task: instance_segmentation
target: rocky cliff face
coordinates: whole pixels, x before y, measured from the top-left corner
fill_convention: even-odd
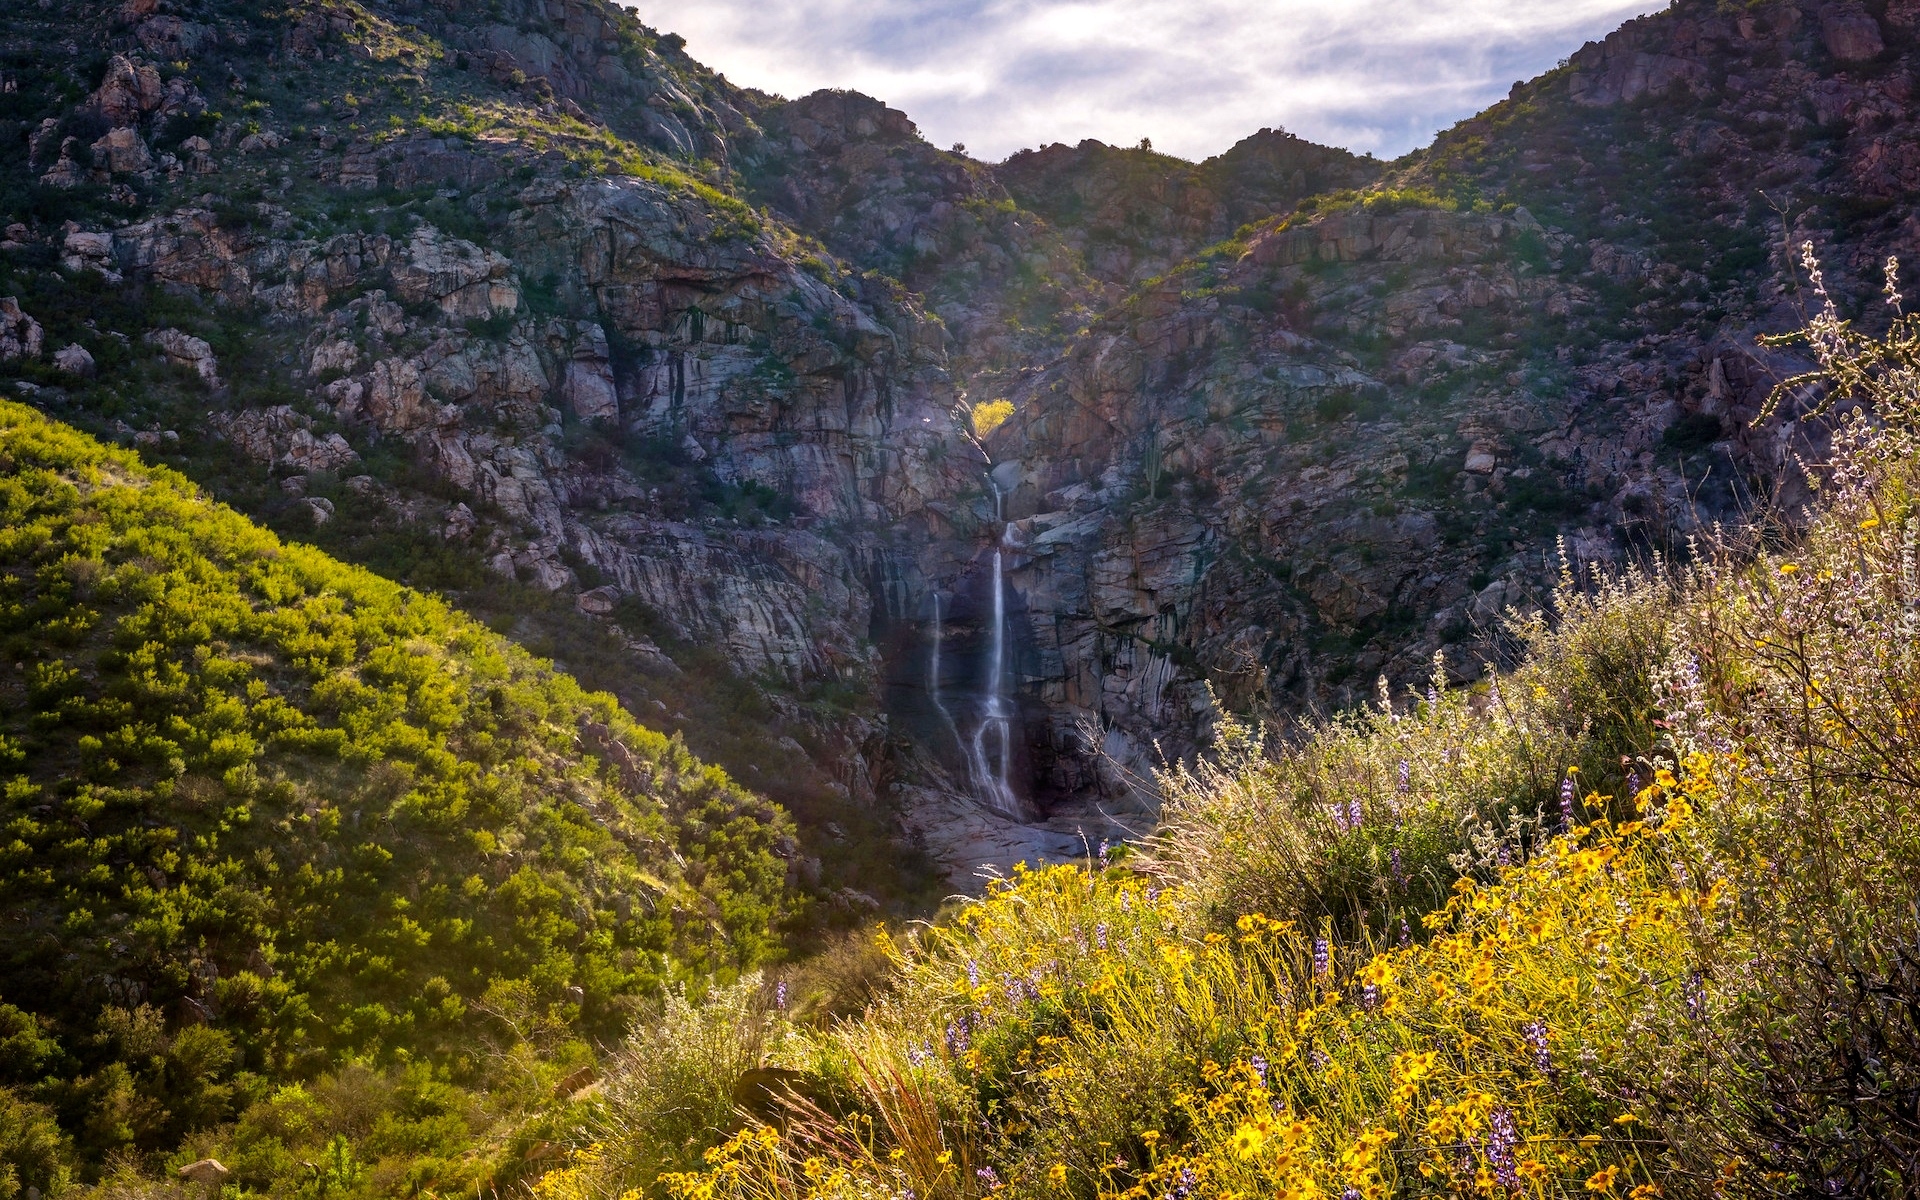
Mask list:
[[[1886,256],[1916,250],[1911,198],[1911,6],[1761,4],[1741,15],[1689,4],[1630,25],[1394,169],[1369,199],[1261,223],[1136,292],[1014,391],[1016,418],[988,444],[995,458],[1021,464],[1012,506],[1030,553],[1014,577],[1034,616],[1030,683],[1054,712],[1105,726],[1108,752],[1143,763],[1149,737],[1176,754],[1204,741],[1208,683],[1229,706],[1286,713],[1360,703],[1379,676],[1411,686],[1440,654],[1456,679],[1475,677],[1501,613],[1542,603],[1567,561],[1610,568],[1647,552],[1683,553],[1688,534],[1751,505],[1794,507],[1804,498],[1796,462],[1818,456],[1820,434],[1787,411],[1754,426],[1771,385],[1804,365],[1755,346],[1755,334],[1797,327],[1803,311],[1785,269],[1812,240],[1844,305],[1872,310]]]
[[[1138,149],[1052,146],[991,166],[925,144],[906,115],[849,92],[784,101],[736,88],[686,58],[678,41],[597,0],[518,0],[486,10],[420,0],[256,6],[135,0],[5,17],[9,285],[20,291],[1,348],[45,396],[115,422],[128,404],[111,377],[32,365],[62,342],[111,366],[142,346],[177,366],[174,409],[280,480],[300,519],[327,522],[350,497],[384,521],[557,596],[614,630],[638,676],[735,674],[757,721],[797,752],[790,767],[862,811],[893,812],[960,879],[981,863],[1077,852],[1114,827],[1088,803],[1133,806],[1155,757],[1202,746],[1214,703],[1284,719],[1425,679],[1436,654],[1460,681],[1475,677],[1503,611],[1540,602],[1562,569],[1679,547],[1697,526],[1761,498],[1794,501],[1793,457],[1818,445],[1792,414],[1749,428],[1772,379],[1789,367],[1752,341],[1797,319],[1778,247],[1812,238],[1841,294],[1867,298],[1886,254],[1920,249],[1920,146],[1911,119],[1914,4],[1691,4],[1632,24],[1401,163],[1384,165],[1267,130],[1197,167]],[[32,310],[46,268],[150,317],[125,330]],[[968,405],[1006,398],[1014,417],[981,440]],[[78,31],[110,28],[113,53],[89,59]]]

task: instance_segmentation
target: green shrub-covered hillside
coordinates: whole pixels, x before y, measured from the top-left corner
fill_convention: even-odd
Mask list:
[[[529,1046],[571,1070],[589,1058],[588,1045],[625,1031],[637,1006],[675,980],[726,974],[768,957],[790,905],[779,845],[787,818],[597,696],[435,600],[266,533],[182,480],[14,404],[0,405],[0,713],[0,1142],[0,1196],[126,1155],[167,1156],[205,1131],[286,1102],[288,1081],[388,1079],[361,1099],[377,1111],[394,1088],[434,1084],[483,1089]],[[389,1138],[401,1159],[456,1149],[486,1120],[442,1098],[436,1131]],[[351,1157],[350,1144],[266,1122],[253,1144],[269,1161],[311,1136]]]

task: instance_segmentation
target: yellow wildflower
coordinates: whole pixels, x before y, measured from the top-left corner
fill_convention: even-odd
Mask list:
[[[1235,1152],[1242,1160],[1251,1159],[1259,1153],[1265,1143],[1266,1135],[1254,1125],[1249,1124],[1240,1126],[1234,1135],[1232,1142]]]
[[[1067,1178],[1068,1170],[1063,1163],[1055,1163],[1048,1171],[1049,1180],[1056,1185],[1064,1184]]]
[[[1618,1166],[1609,1166],[1593,1174],[1585,1183],[1586,1190],[1597,1193],[1610,1193],[1613,1189],[1615,1180],[1619,1172]]]

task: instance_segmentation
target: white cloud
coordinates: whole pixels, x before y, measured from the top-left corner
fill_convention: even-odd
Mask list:
[[[1666,7],[1665,0],[694,0],[627,0],[648,24],[686,37],[689,53],[740,84],[795,97],[823,87],[855,88],[908,112],[935,143],[965,142],[976,156],[995,160],[1021,148],[1090,137],[1122,145],[1150,136],[1158,149],[1193,159],[1215,154],[1262,126],[1279,126],[1318,141],[1391,156],[1426,143],[1435,132],[1503,97],[1514,81],[1534,75],[1633,16]]]

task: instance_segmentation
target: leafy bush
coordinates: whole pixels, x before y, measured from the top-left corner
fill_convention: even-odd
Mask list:
[[[986,437],[990,435],[1014,415],[1014,406],[1010,400],[1000,399],[980,402],[972,406],[969,413],[970,421],[974,434],[978,437]]]

